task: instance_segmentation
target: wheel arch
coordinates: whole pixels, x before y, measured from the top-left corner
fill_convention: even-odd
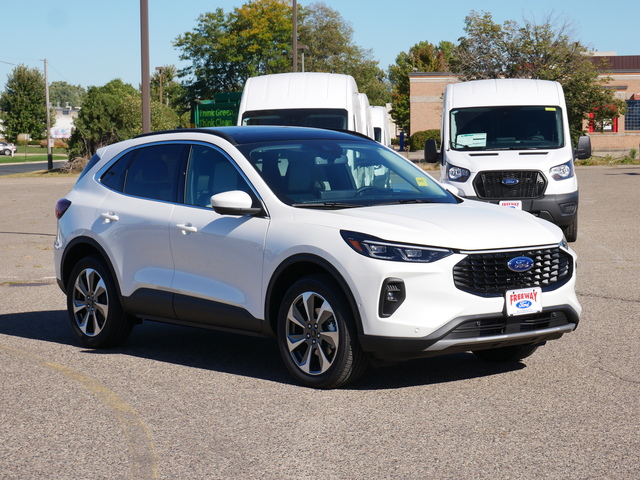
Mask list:
[[[272,276],[267,289],[265,301],[265,317],[268,327],[272,330],[268,333],[275,335],[277,328],[277,318],[280,305],[289,287],[298,279],[312,275],[323,274],[336,283],[346,299],[352,312],[358,333],[362,333],[362,323],[356,301],[347,282],[334,266],[324,258],[311,254],[301,254],[290,257],[280,264]]]
[[[66,294],[69,278],[74,267],[81,259],[90,256],[96,256],[103,260],[105,265],[108,269],[114,281],[119,296],[121,297],[120,288],[114,268],[106,252],[98,242],[88,237],[77,237],[70,242],[63,254],[61,265],[61,279],[62,283],[61,287]]]

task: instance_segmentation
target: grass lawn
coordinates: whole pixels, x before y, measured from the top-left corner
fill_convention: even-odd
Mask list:
[[[9,163],[35,162],[40,161],[48,161],[46,148],[38,146],[27,146],[25,151],[25,145],[17,145],[17,153],[13,156],[8,156],[0,155],[0,164]],[[65,160],[68,158],[66,148],[52,148],[53,161]]]

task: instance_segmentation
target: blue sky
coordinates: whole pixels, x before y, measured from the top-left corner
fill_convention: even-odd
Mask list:
[[[8,76],[18,63],[43,70],[45,57],[49,63],[49,81],[65,81],[73,85],[100,86],[117,77],[137,87],[140,82],[140,2],[136,0],[114,0],[98,2],[94,0],[31,0],[25,3],[6,0],[0,11],[3,19],[0,31],[0,90],[4,90]],[[601,51],[615,51],[619,55],[640,55],[636,14],[638,0],[620,0],[611,4],[589,0],[539,0],[535,2],[518,0],[507,2],[500,0],[442,2],[412,1],[399,2],[376,0],[324,0],[326,4],[338,11],[354,29],[354,43],[366,49],[371,49],[380,67],[386,70],[399,54],[422,40],[436,44],[443,40],[455,41],[463,35],[464,19],[472,10],[490,12],[497,24],[511,19],[522,23],[522,19],[542,21],[550,14],[572,22],[576,39],[593,49]],[[150,31],[150,68],[153,73],[156,66],[171,64],[182,67],[179,57],[180,52],[171,45],[176,37],[195,28],[199,15],[219,7],[227,13],[247,0],[186,0],[175,2],[148,0]],[[312,1],[298,0],[298,4],[307,5]]]

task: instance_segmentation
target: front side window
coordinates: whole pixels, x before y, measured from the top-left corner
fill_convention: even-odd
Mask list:
[[[456,199],[423,171],[405,159],[374,142],[354,140],[299,140],[290,142],[272,142],[268,144],[251,144],[238,147],[250,161],[272,190],[284,203],[298,207],[341,208],[400,203],[455,203]]]
[[[450,112],[450,147],[455,150],[497,150],[504,149],[515,150],[547,148],[561,148],[564,144],[561,108],[554,106],[492,106],[455,109]]]
[[[251,191],[247,183],[233,163],[220,151],[205,145],[196,144],[191,147],[187,169],[185,193],[185,203],[189,205],[211,207],[210,197],[216,194],[234,190],[241,190],[251,194]]]

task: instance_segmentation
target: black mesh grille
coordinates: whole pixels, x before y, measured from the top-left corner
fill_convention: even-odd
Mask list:
[[[476,295],[489,296],[501,296],[508,290],[535,287],[541,287],[543,291],[556,289],[567,282],[572,276],[573,263],[571,255],[560,248],[556,248],[532,250],[513,252],[498,252],[470,254],[456,265],[453,270],[455,286],[459,289]],[[534,262],[534,266],[527,272],[514,272],[508,268],[507,264],[512,258],[523,256],[531,258]]]
[[[484,172],[479,172],[474,179],[474,188],[478,197],[484,199],[514,199],[533,198],[542,196],[546,190],[547,181],[540,171],[486,171]]]

